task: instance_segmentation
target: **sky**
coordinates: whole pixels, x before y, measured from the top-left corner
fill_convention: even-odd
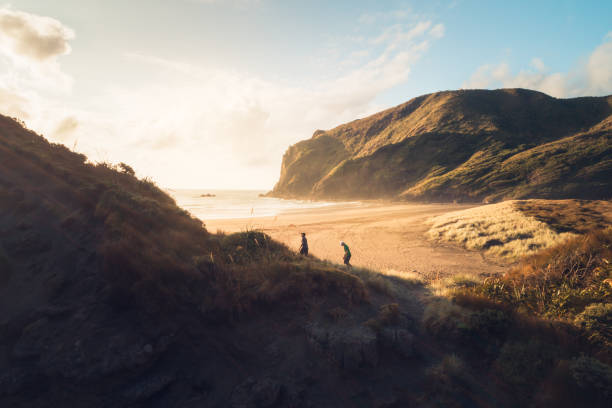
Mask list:
[[[290,145],[310,137],[316,129],[328,129],[431,92],[454,89],[518,87],[534,89],[559,98],[612,95],[612,1],[514,1],[300,0],[16,0],[0,5],[0,113],[17,118],[49,140],[86,154],[92,162],[129,163],[140,177],[147,177],[166,188],[271,189],[279,176],[283,154]]]

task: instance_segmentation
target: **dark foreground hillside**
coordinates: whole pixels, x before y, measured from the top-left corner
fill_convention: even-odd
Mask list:
[[[309,197],[333,199],[370,199],[382,198],[416,200],[489,202],[515,198],[564,198],[609,199],[612,191],[612,97],[589,97],[569,99],[556,99],[542,93],[523,89],[503,89],[499,90],[465,90],[440,92],[418,97],[398,106],[326,131],[317,130],[311,138],[291,146],[283,157],[280,179],[270,194],[281,197]]]
[[[587,326],[560,326],[551,332],[539,308],[525,327],[513,302],[501,308],[496,297],[488,303],[480,299],[496,292],[488,286],[473,288],[463,297],[477,300],[456,305],[449,299],[437,299],[421,281],[388,277],[360,269],[348,274],[337,266],[296,256],[285,247],[254,230],[232,235],[209,234],[199,220],[191,218],[151,182],[135,178],[128,165],[87,164],[85,157],[50,143],[8,118],[0,117],[0,407],[403,407],[407,406],[508,407],[527,404],[564,406],[555,393],[557,371],[568,385],[566,400],[605,406],[611,368],[601,345],[609,344],[608,305],[587,314],[575,310]],[[595,297],[609,304],[601,265],[608,252],[599,251],[589,265],[589,278],[600,290],[589,295],[589,306]],[[531,368],[530,358],[541,351],[538,345],[521,350],[522,334],[541,342],[559,344],[551,357]],[[569,333],[576,339],[571,348],[556,341]],[[559,360],[567,369],[555,371]],[[513,366],[515,348],[521,354]],[[457,309],[465,320],[454,317]]]

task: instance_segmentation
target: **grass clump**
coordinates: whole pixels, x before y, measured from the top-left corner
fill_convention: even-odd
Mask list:
[[[570,232],[580,234],[584,234],[597,229],[604,229],[612,220],[608,214],[611,214],[612,204],[608,201],[566,200],[520,200],[514,202],[514,207],[526,215],[546,224],[555,231],[560,233],[565,232]]]
[[[428,286],[433,295],[443,297],[450,296],[458,290],[462,288],[469,288],[474,287],[481,283],[482,281],[481,277],[473,274],[461,273],[450,276],[441,278],[437,278],[429,282]]]
[[[552,246],[573,236],[573,234],[567,232],[559,233],[551,229],[544,223],[526,216],[520,211],[514,208],[514,202],[507,201],[502,203],[488,205],[450,213],[435,217],[430,220],[432,226],[428,232],[429,238],[438,241],[452,242],[461,245],[467,249],[483,251],[486,255],[503,258],[509,260],[514,260],[529,254],[533,254],[539,250]]]
[[[503,378],[505,382],[519,389],[529,388],[535,383],[539,382],[551,368],[557,355],[555,349],[550,344],[546,344],[538,339],[530,339],[527,341],[510,341],[504,344],[497,358],[494,363],[494,367],[497,373]]]
[[[601,396],[600,402],[609,402],[612,397],[612,366],[603,363],[596,359],[585,356],[580,356],[572,361],[569,367],[571,375],[577,385],[586,395]]]
[[[378,315],[374,318],[372,318],[365,322],[365,325],[369,327],[375,331],[380,331],[385,327],[392,326],[396,325],[400,323],[401,315],[398,303],[392,303],[383,305],[379,308]]]
[[[491,279],[472,290],[496,300],[506,302],[520,310],[539,316],[572,318],[581,313],[588,305],[604,302],[612,302],[612,287],[605,281],[612,276],[612,268],[608,261],[612,254],[612,229],[596,231],[581,237],[577,237],[527,258],[503,277]]]
[[[460,407],[471,406],[472,402],[470,397],[471,391],[469,370],[467,365],[463,359],[456,354],[452,353],[444,356],[438,363],[426,369],[425,374],[425,387],[424,398],[430,406],[443,407]]]
[[[601,345],[607,349],[612,349],[612,303],[596,303],[588,306],[579,314],[575,317],[575,323],[585,330],[588,334],[589,340]]]

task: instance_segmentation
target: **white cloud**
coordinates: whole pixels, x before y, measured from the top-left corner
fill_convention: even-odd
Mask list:
[[[547,68],[543,61],[539,58],[533,58],[531,62],[531,65],[538,71],[543,72],[547,70]]]
[[[612,93],[612,32],[607,34],[607,35],[603,44],[596,48],[594,52],[590,56],[586,67],[588,88],[590,93],[597,94],[608,94]]]
[[[71,49],[68,41],[74,38],[74,31],[54,19],[5,8],[0,8],[0,44],[4,51],[36,61],[45,61],[70,53]]]
[[[445,32],[445,28],[443,24],[440,23],[440,24],[435,25],[430,31],[430,32],[434,38],[441,38],[443,37]]]
[[[540,58],[533,58],[531,62],[532,69],[521,70],[517,73],[512,73],[508,64],[504,62],[497,64],[486,64],[477,68],[468,81],[463,84],[463,88],[495,88],[499,87],[512,88],[518,87],[538,90],[556,97],[570,97],[590,95],[592,96],[612,94],[612,33],[608,33],[603,42],[589,56],[586,64],[577,64],[573,70],[567,73],[551,72]]]

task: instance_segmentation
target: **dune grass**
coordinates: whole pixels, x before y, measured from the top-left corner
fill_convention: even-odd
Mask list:
[[[478,367],[486,366],[495,376],[496,380],[513,391],[521,405],[569,407],[578,406],[608,406],[612,391],[612,288],[608,282],[612,277],[612,227],[577,236],[525,258],[502,277],[490,277],[475,285],[469,284],[453,289],[447,289],[443,296],[433,297],[425,308],[422,320],[423,329],[436,338],[449,344],[449,348],[457,352],[474,366],[474,356],[478,356]],[[463,283],[465,279],[457,278],[458,282]]]
[[[579,234],[583,234],[598,229],[603,229],[607,226],[612,224],[612,202],[599,200],[592,201],[588,200],[518,200],[514,202],[514,207],[528,217],[532,217],[541,222],[545,223],[552,229],[557,232],[571,232]]]
[[[516,209],[513,201],[507,201],[502,203],[487,205],[441,215],[430,219],[431,227],[427,234],[430,239],[441,242],[449,242],[461,245],[467,249],[483,251],[486,255],[501,258],[512,261],[556,244],[574,236],[574,234],[567,232],[557,232],[550,228],[547,224],[526,216],[520,211]]]
[[[427,286],[433,296],[447,297],[459,289],[473,287],[483,282],[483,278],[475,274],[465,273],[458,273],[450,276],[433,279],[427,282]]]

